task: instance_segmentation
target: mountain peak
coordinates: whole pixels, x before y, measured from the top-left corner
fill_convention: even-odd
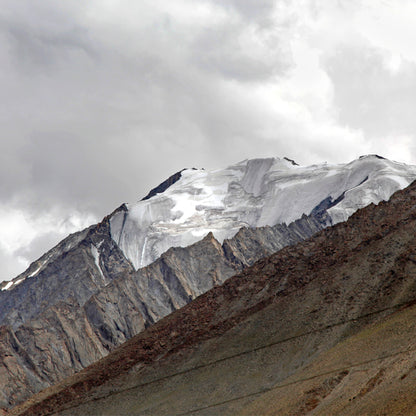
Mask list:
[[[360,159],[371,158],[375,158],[383,160],[388,160],[384,157],[376,154],[366,154],[368,155],[363,155],[358,158]]]
[[[356,210],[366,205],[388,199],[392,193],[409,185],[416,176],[416,167],[389,161],[378,156],[368,156],[346,164],[333,165],[323,164],[304,167],[287,158],[269,158],[247,159],[226,168],[212,171],[189,169],[178,172],[170,177],[141,201],[127,205],[129,211],[114,215],[110,220],[112,237],[136,269],[147,266],[171,246],[186,246],[199,240],[211,231],[219,242],[236,234],[241,227],[255,227],[293,222],[304,214],[308,215],[325,200],[333,223],[344,221]]]

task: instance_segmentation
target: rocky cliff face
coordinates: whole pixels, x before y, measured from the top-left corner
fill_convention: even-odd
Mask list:
[[[185,248],[171,248],[152,264],[136,271],[118,248],[110,236],[108,219],[84,232],[71,237],[45,256],[55,256],[55,261],[39,272],[39,277],[26,279],[11,292],[7,302],[2,303],[3,323],[0,334],[0,405],[6,408],[17,403],[30,395],[91,364],[128,339],[216,285],[222,284],[225,280],[263,256],[268,255],[289,244],[293,244],[312,235],[324,227],[330,219],[304,217],[288,226],[284,225],[254,229],[243,229],[233,238],[221,244],[210,233],[199,242]],[[100,249],[100,256],[95,255],[94,246]]]
[[[392,415],[415,414],[414,390],[416,386],[414,337],[416,333],[415,317],[416,313],[416,183],[405,190],[399,192],[388,202],[362,209],[345,222],[324,230],[307,241],[288,247],[269,257],[263,259],[142,332],[100,361],[58,385],[48,389],[11,411],[11,415],[88,415],[141,414],[164,415],[260,414],[281,415],[337,414],[348,415],[388,414]]]
[[[6,324],[16,328],[41,313],[46,309],[61,301],[71,298],[83,304],[96,292],[107,285],[114,279],[134,270],[134,269],[109,235],[108,216],[101,223],[78,233],[71,235],[31,265],[29,269],[11,281],[11,286],[5,290],[6,285],[0,293],[0,324]]]

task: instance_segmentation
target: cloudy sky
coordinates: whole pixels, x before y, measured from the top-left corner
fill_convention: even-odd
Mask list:
[[[416,2],[412,0],[121,0],[58,1],[3,0],[0,12],[0,89],[1,93],[0,180],[0,280],[10,279],[67,234],[97,221],[122,203],[139,199],[168,176],[184,167],[219,168],[246,158],[269,156],[289,157],[304,165],[326,161],[332,163],[347,162],[363,154],[377,153],[399,161],[416,164],[416,47]]]

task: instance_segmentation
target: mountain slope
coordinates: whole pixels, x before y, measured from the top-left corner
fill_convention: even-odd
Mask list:
[[[416,291],[416,184],[395,194],[392,200],[362,209],[345,222],[324,230],[309,240],[290,247],[258,262],[136,336],[105,358],[64,382],[39,394],[20,407],[13,410],[11,414],[29,415],[150,414],[154,415],[271,414],[408,414],[415,409],[413,395],[415,384],[414,363],[416,352],[413,346]]]
[[[285,246],[303,240],[323,228],[322,223],[311,217],[304,217],[288,226],[282,225],[252,229],[243,229],[234,237],[221,245],[211,234],[199,242],[185,248],[171,248],[152,264],[137,271],[131,268],[126,260],[117,265],[120,269],[125,264],[124,272],[92,295],[83,305],[73,296],[42,308],[40,313],[15,328],[9,325],[0,327],[0,406],[5,407],[15,404],[34,393],[85,367],[104,356],[111,350],[142,330],[214,286],[222,283],[231,276],[256,260]],[[92,242],[88,239],[65,258],[87,258],[92,265],[95,260],[87,256]],[[92,279],[100,279],[87,268],[84,273]],[[110,251],[108,257],[115,257],[114,253]],[[105,250],[105,242],[100,249]],[[79,268],[81,277],[82,262]],[[322,213],[321,220],[326,218]]]
[[[256,396],[252,402],[239,412],[240,415],[290,415],[296,409],[296,414],[333,415],[410,415],[416,413],[416,401],[414,397],[416,378],[414,363],[416,352],[414,346],[414,338],[416,331],[416,307],[411,305],[394,313],[382,321],[368,326],[357,334],[350,337],[316,358],[311,364],[294,373],[282,386],[277,386]]]
[[[388,198],[393,191],[407,185],[416,175],[416,168],[393,162],[374,156],[367,156],[345,165],[321,165],[301,167],[287,160],[267,159],[244,161],[223,170],[209,172],[193,169],[179,172],[149,193],[145,199],[134,204],[123,205],[97,225],[70,236],[31,265],[29,269],[12,281],[1,283],[0,300],[0,369],[0,407],[8,407],[94,362],[131,337],[214,286],[222,283],[228,278],[260,258],[309,237],[322,228],[345,218],[361,206]],[[298,219],[289,226],[273,223],[278,220],[288,223],[293,219]],[[148,264],[143,268],[136,269],[141,264]]]

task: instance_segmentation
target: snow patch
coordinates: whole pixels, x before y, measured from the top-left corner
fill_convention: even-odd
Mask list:
[[[18,285],[28,278],[30,278],[36,276],[42,268],[46,261],[44,261],[39,267],[35,269],[32,273],[25,277],[17,279],[18,280],[13,280],[7,283],[1,290],[3,291],[8,290]]]
[[[3,291],[7,290],[12,287],[14,283],[15,282],[11,281],[7,283],[6,286],[1,289]]]
[[[18,279],[18,280],[14,282],[14,286],[16,286],[23,282],[25,279],[26,278],[22,278]]]
[[[413,180],[408,180],[407,178],[395,175],[390,175],[390,177],[393,181],[397,182],[400,189],[403,189],[410,185],[410,184],[412,181]]]
[[[93,244],[91,244],[91,252],[94,258],[97,269],[98,269],[103,280],[105,280],[105,277],[102,271],[100,264],[100,254],[97,247]]]
[[[29,275],[26,277],[29,278],[36,276],[41,269],[41,268],[43,265],[43,264],[40,266],[34,271]]]

